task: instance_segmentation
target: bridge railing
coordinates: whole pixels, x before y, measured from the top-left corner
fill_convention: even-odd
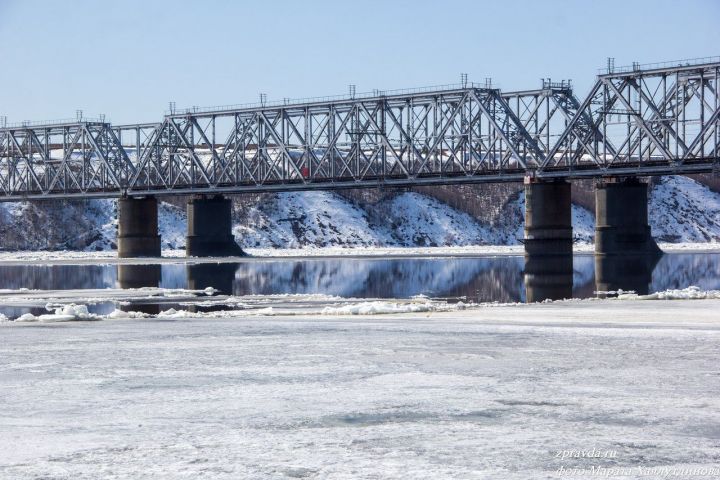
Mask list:
[[[636,63],[619,67],[606,67],[598,69],[598,75],[619,74],[637,72],[648,70],[653,70],[677,67],[687,67],[699,65],[711,64],[720,62],[720,56],[710,56],[708,57],[698,57],[689,59],[666,61],[662,62],[639,64],[641,63]]]
[[[39,128],[47,126],[49,127],[63,125],[72,125],[94,123],[107,123],[104,116],[93,118],[72,118],[51,120],[35,121],[25,121],[0,124],[0,130],[4,129],[21,128],[26,127]]]
[[[411,95],[415,94],[467,89],[468,88],[493,88],[492,83],[484,83],[469,82],[462,84],[447,84],[412,88],[388,90],[381,90],[377,89],[372,91],[353,94],[300,98],[255,102],[240,104],[201,107],[197,106],[188,107],[165,111],[165,116],[177,116],[249,109],[293,106],[314,103],[323,103],[339,101],[349,101],[378,98],[388,96]]]

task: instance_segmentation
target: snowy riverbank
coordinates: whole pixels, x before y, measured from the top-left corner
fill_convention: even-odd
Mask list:
[[[372,247],[421,249],[429,247],[487,249],[500,253],[520,248],[523,231],[524,196],[518,186],[516,191],[463,198],[459,205],[474,206],[477,218],[425,193],[413,192],[397,192],[370,203],[358,203],[337,193],[318,191],[269,194],[249,203],[236,202],[233,231],[239,243],[250,251],[257,249],[258,255],[273,255],[279,250],[345,248],[364,249]],[[28,202],[0,203],[0,249],[14,251],[72,250],[101,255],[116,248],[116,206],[114,200],[92,200],[85,202]],[[648,210],[653,235],[660,242],[683,244],[720,242],[720,194],[689,178],[671,176],[660,179],[651,189]],[[186,216],[184,209],[162,201],[159,211],[159,230],[164,251],[181,250],[185,246]],[[577,244],[592,244],[594,233],[594,214],[581,205],[573,204],[572,209],[573,237]]]

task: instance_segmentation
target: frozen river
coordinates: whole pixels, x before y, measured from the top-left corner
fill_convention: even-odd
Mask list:
[[[720,475],[720,253],[667,254],[657,262],[602,264],[589,255],[576,255],[568,272],[531,270],[519,256],[475,257],[251,259],[237,263],[166,259],[154,266],[79,260],[0,262],[0,479],[101,479],[464,478],[706,478]],[[595,292],[617,286],[647,293],[697,285],[696,289],[601,300]],[[524,303],[547,296],[574,299],[549,303]],[[710,297],[691,300],[658,300],[667,297]]]
[[[665,478],[707,478],[720,461],[720,300],[578,300],[548,304],[484,307],[461,311],[351,317],[326,315],[216,318],[120,319],[86,322],[0,324],[0,469],[1,479],[392,478],[503,478],[574,478],[596,466],[613,478],[661,478],[662,467],[683,475]],[[582,450],[594,457],[577,458]]]

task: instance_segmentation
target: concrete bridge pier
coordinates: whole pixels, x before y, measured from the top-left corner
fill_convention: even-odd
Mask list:
[[[572,238],[570,184],[565,181],[541,181],[534,179],[525,179],[525,259],[524,280],[526,291],[526,300],[531,303],[549,299],[554,300],[572,297],[573,277]]]
[[[571,193],[571,188],[569,183],[565,181],[541,181],[525,178],[525,230],[524,243],[526,256],[572,255]]]
[[[125,197],[119,199],[117,204],[118,214],[118,257],[124,258],[129,257],[161,257],[161,240],[158,231],[158,209],[156,197],[133,198]]]
[[[231,200],[217,194],[216,196],[199,196],[191,198],[187,204],[187,222],[186,255],[199,257],[220,256],[244,256],[245,254],[241,248],[236,242],[232,233]]]
[[[595,251],[596,255],[638,255],[661,256],[662,252],[651,235],[651,231],[648,221],[648,211],[647,184],[635,179],[622,180],[612,179],[599,182],[596,187],[596,208]]]

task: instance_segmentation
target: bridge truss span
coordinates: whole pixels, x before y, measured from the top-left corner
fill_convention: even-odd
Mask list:
[[[111,194],[124,188],[126,179],[131,175],[135,167],[109,124],[98,122],[79,122],[33,127],[25,126],[0,129],[0,193],[7,197],[61,194],[82,196],[90,192],[101,192]]]
[[[717,94],[720,76],[720,63],[686,65],[648,70],[635,69],[624,73],[607,73],[599,76],[590,93],[546,157],[542,167],[543,172],[573,169],[596,169],[601,172],[629,171],[633,175],[673,173],[690,173],[717,168],[720,142],[720,100]]]
[[[326,183],[362,183],[398,180],[412,182],[427,177],[478,176],[489,173],[520,172],[539,166],[544,154],[497,90],[469,88],[465,90],[450,90],[407,96],[385,96],[340,102],[259,108],[223,113],[169,115],[138,165],[140,174],[129,184],[132,189],[152,187],[160,180],[170,188],[184,188],[203,183],[217,188],[239,185],[254,187],[293,184],[307,188],[325,188]],[[220,138],[217,132],[229,132]]]
[[[166,115],[160,123],[114,126],[100,120],[41,125],[26,124],[0,127],[0,200],[58,197],[129,196],[196,193],[200,194],[511,181],[532,177],[543,179],[582,177],[631,176],[705,172],[717,169],[720,139],[719,98],[720,62],[602,73],[583,102],[576,97],[569,82],[543,81],[539,89],[511,92],[472,85],[421,91],[385,94],[238,108],[176,111]]]

